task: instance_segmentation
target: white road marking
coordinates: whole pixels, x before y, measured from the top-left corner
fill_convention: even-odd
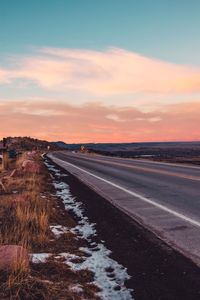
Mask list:
[[[200,227],[200,222],[197,221],[193,219],[175,211],[165,206],[160,204],[141,195],[125,188],[121,186],[103,178],[94,174],[79,167],[73,164],[54,157],[53,155],[49,155],[53,160],[56,164],[56,161],[60,161],[62,164],[63,165],[68,165],[73,167],[89,175],[106,183],[123,191],[134,197],[135,197],[160,209],[173,215],[195,226]]]

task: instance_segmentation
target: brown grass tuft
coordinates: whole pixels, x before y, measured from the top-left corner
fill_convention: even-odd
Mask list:
[[[18,194],[2,195],[0,198],[0,245],[19,245],[31,251],[33,249],[43,245],[49,240],[49,218],[51,210],[48,200],[41,198],[41,193],[43,185],[44,179],[41,174],[27,174],[19,173],[18,176],[11,178],[7,177],[6,184],[8,191],[18,190]],[[49,299],[48,292],[45,284],[40,280],[30,275],[30,268],[19,258],[11,271],[1,272],[0,277],[1,284],[0,291],[0,299],[6,298],[9,299]],[[26,154],[22,154],[16,163],[16,168],[21,170],[24,159],[26,159]]]

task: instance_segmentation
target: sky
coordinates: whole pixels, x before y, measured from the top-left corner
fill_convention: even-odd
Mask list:
[[[200,140],[200,4],[200,0],[139,0],[39,0],[0,0],[0,139],[5,136],[29,136],[52,141],[62,140],[68,143],[103,142],[179,141],[189,141]]]

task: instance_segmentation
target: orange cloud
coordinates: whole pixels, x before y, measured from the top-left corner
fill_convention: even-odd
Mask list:
[[[146,141],[155,141],[200,140],[200,131],[199,127],[200,113],[200,103],[195,102],[165,106],[161,112],[157,111],[145,113],[130,107],[120,107],[111,106],[109,107],[93,103],[80,106],[73,106],[68,104],[52,102],[10,102],[0,101],[0,118],[1,122],[0,133],[0,139],[4,136],[21,136],[25,135],[54,141],[57,140],[63,140],[67,142],[123,142]]]
[[[112,48],[106,51],[101,51],[77,50],[44,48],[39,50],[35,55],[19,58],[15,61],[15,67],[7,69],[0,68],[0,83],[11,82],[16,79],[26,80],[30,80],[47,89],[63,90],[65,91],[69,89],[85,91],[97,96],[102,95],[111,95],[131,93],[173,93],[171,94],[190,92],[200,92],[200,69],[189,66],[182,66],[142,56],[130,51]]]

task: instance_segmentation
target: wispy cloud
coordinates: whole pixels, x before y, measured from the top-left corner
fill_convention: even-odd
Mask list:
[[[31,55],[12,57],[12,63],[3,62],[4,67],[0,67],[0,81],[7,99],[0,99],[0,118],[1,122],[0,137],[7,135],[30,135],[45,139],[54,140],[62,139],[71,142],[85,142],[89,141],[100,142],[169,140],[199,140],[200,100],[200,69],[196,69],[191,66],[178,65],[145,57],[133,52],[120,49],[112,48],[105,51],[96,51],[72,49],[42,48],[37,50]],[[6,92],[14,87],[11,92],[12,102]],[[80,104],[75,106],[74,103]]]
[[[15,61],[15,67],[11,68],[0,68],[0,83],[12,82],[16,79],[24,81],[29,80],[46,89],[62,90],[65,91],[69,89],[85,91],[94,95],[101,96],[131,93],[157,93],[172,94],[190,92],[200,92],[200,69],[196,69],[191,66],[186,66],[178,65],[145,57],[133,52],[115,48],[112,48],[105,51],[74,50],[66,49],[43,48],[38,50],[33,56],[18,57]]]
[[[156,111],[146,113],[130,107],[103,106],[96,103],[79,106],[75,106],[63,103],[61,104],[54,102],[8,102],[0,101],[0,116],[1,122],[0,137],[11,135],[29,135],[44,139],[53,140],[64,140],[67,142],[113,142],[152,141],[187,140],[200,140],[199,130],[200,110],[200,103],[195,102],[182,104],[171,105],[163,107],[162,112]]]

